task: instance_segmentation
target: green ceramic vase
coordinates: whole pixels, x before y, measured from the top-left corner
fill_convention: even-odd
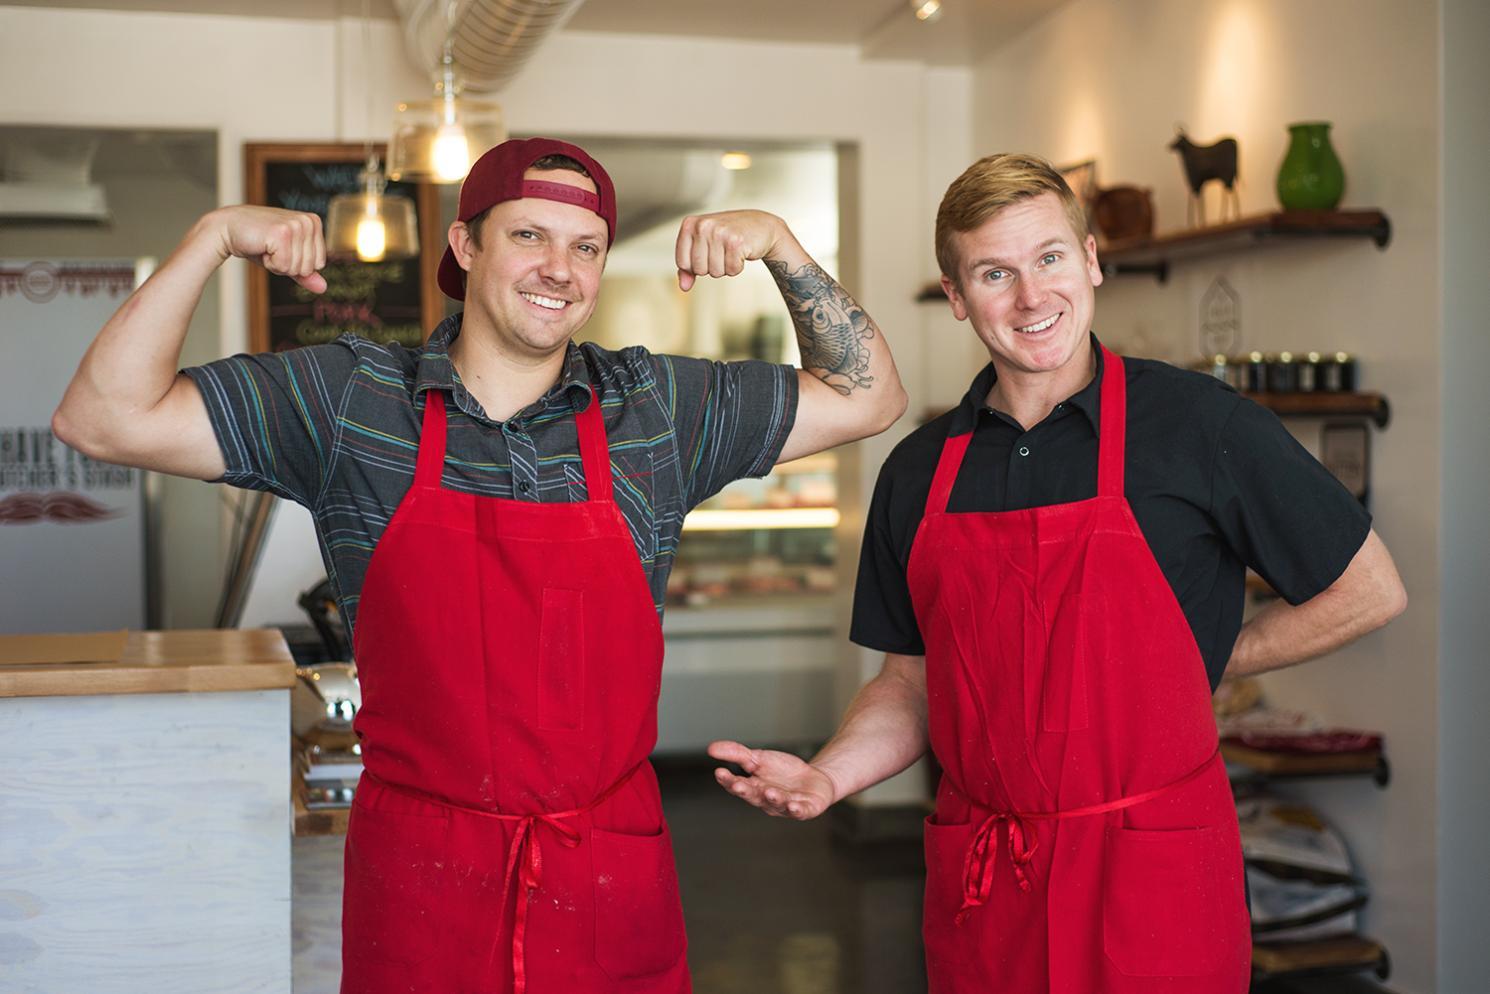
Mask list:
[[[1277,178],[1277,191],[1280,202],[1286,210],[1331,210],[1339,204],[1344,192],[1344,174],[1342,166],[1332,146],[1329,135],[1331,124],[1327,122],[1307,122],[1290,125],[1291,141]]]

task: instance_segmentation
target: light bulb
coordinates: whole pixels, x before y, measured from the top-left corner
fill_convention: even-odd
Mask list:
[[[941,0],[925,0],[921,2],[917,0],[912,0],[911,5],[918,20],[925,22],[936,20],[941,12]]]
[[[469,147],[465,132],[460,124],[448,122],[440,125],[436,132],[432,153],[434,171],[438,182],[453,182],[462,179],[470,169]]]
[[[375,213],[367,213],[359,220],[356,231],[356,250],[358,259],[365,262],[376,262],[382,260],[386,251],[387,233],[382,217]]]

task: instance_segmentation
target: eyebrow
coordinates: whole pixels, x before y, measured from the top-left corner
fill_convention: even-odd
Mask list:
[[[1049,239],[1037,246],[1034,254],[1038,256],[1042,254],[1051,247],[1059,245],[1069,247],[1069,241],[1060,235]],[[1010,264],[997,257],[988,257],[973,261],[968,268],[974,270],[991,265],[1006,266]]]

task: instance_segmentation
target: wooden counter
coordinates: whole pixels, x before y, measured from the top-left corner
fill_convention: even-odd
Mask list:
[[[254,630],[193,630],[114,633],[123,643],[115,658],[91,661],[8,662],[19,657],[56,659],[68,655],[67,645],[84,645],[76,651],[86,656],[107,643],[110,635],[0,636],[0,698],[189,692],[193,693],[282,689],[294,685],[294,662],[280,632],[258,628]]]
[[[87,991],[91,994],[201,994],[208,991],[285,993],[291,989],[290,870],[291,797],[287,754],[293,661],[278,631],[178,631],[74,636],[0,637],[0,753],[7,774],[0,774],[0,898],[0,989],[7,991]]]

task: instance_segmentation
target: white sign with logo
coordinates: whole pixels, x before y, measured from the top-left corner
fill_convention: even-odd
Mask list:
[[[144,628],[147,584],[146,505],[141,471],[94,461],[62,444],[51,433],[50,418],[91,340],[148,271],[146,260],[63,261],[51,260],[0,260],[0,634]]]

